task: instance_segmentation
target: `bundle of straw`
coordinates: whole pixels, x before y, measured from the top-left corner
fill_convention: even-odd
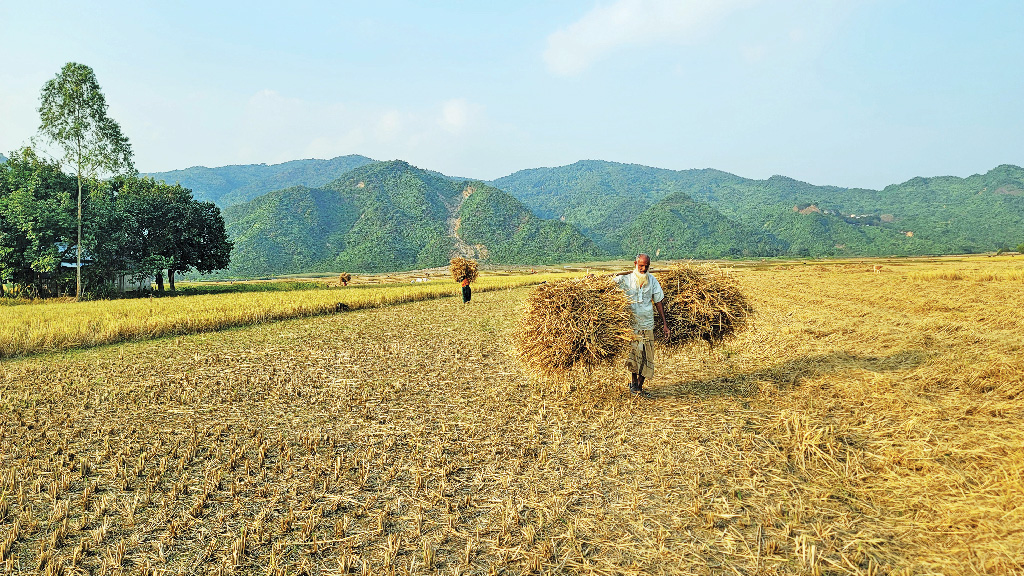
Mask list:
[[[351,281],[351,275],[348,273],[342,273],[340,274],[339,275],[339,284],[346,284]]]
[[[478,272],[476,260],[459,257],[453,257],[450,261],[450,272],[453,279],[457,282],[461,282],[463,278],[467,278],[471,282],[475,281]]]
[[[586,370],[603,363],[608,363],[627,350],[633,337],[631,307],[622,290],[611,279],[589,276],[584,278],[568,279],[539,285],[528,298],[526,312],[516,336],[516,343],[521,361],[530,369],[544,376],[552,376],[577,368]]]
[[[710,265],[698,266],[680,264],[654,274],[665,293],[664,308],[671,334],[670,338],[662,341],[669,345],[684,345],[701,339],[713,346],[732,336],[745,326],[753,310],[746,297],[740,290],[735,278],[718,268]]]

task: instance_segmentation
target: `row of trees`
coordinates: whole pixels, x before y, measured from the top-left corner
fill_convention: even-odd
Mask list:
[[[84,286],[97,296],[114,290],[115,283],[122,286],[126,279],[135,284],[152,277],[163,292],[163,270],[167,270],[172,291],[176,273],[194,270],[205,273],[228,267],[231,248],[219,210],[213,203],[195,201],[190,190],[139,177],[132,161],[133,152],[119,125],[107,115],[107,104],[91,67],[72,62],[65,65],[57,76],[46,83],[40,93],[40,138],[60,151],[63,161],[73,169],[74,176],[63,173],[58,162],[45,159],[29,146],[15,152],[0,168],[0,296],[7,281],[40,295],[69,294],[73,274],[76,298],[81,298]]]
[[[175,274],[192,271],[206,273],[227,267],[231,249],[219,209],[213,203],[196,201],[188,189],[132,175],[120,175],[104,180],[83,178],[80,221],[77,202],[78,178],[64,173],[56,162],[43,158],[29,147],[13,153],[6,163],[0,165],[0,295],[3,282],[10,282],[38,295],[79,293],[79,272],[82,289],[94,295],[102,296],[115,290],[119,281],[139,282],[153,278],[162,292],[165,269],[173,291]]]

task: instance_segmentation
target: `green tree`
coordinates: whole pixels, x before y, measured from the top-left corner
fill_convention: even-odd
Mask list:
[[[85,223],[84,242],[89,245],[93,262],[85,271],[89,280],[108,281],[122,275],[129,275],[135,282],[154,276],[165,264],[158,254],[166,242],[164,229],[164,202],[151,180],[128,176],[118,176],[102,183],[89,194],[85,208]]]
[[[170,290],[175,291],[175,274],[179,272],[197,271],[204,274],[229,267],[232,244],[228,239],[224,221],[218,207],[211,202],[198,202],[190,197],[187,202],[176,207],[171,240],[168,246],[170,250],[165,253],[168,263],[167,267]]]
[[[170,185],[147,178],[121,176],[109,180],[104,186],[107,207],[106,212],[113,215],[119,227],[110,227],[106,235],[107,248],[100,248],[104,262],[116,263],[117,271],[129,273],[136,281],[149,276],[155,278],[158,290],[163,291],[165,269],[173,291],[175,274],[195,270],[203,274],[227,267],[232,245],[229,241],[219,209],[213,203],[196,201],[192,196],[192,191],[179,185]]]
[[[31,286],[35,293],[59,292],[61,264],[65,256],[64,252],[70,249],[74,231],[73,202],[74,180],[62,172],[57,164],[40,158],[28,147],[13,153],[11,158],[0,166],[0,295],[3,281],[10,280],[16,284]],[[52,280],[55,284],[44,286],[44,279]]]
[[[93,180],[103,174],[134,173],[131,145],[116,122],[107,116],[107,104],[92,69],[85,65],[71,62],[65,65],[57,76],[46,83],[42,90],[39,110],[41,121],[39,130],[43,137],[61,148],[64,159],[74,165],[78,184],[77,280],[76,297],[81,298],[82,291],[81,272],[82,238],[82,179]]]
[[[124,179],[119,177],[105,181],[92,188],[84,200],[83,213],[83,243],[89,251],[90,263],[82,270],[83,282],[86,292],[102,296],[106,292],[114,293],[114,284],[120,275],[133,272],[136,264],[136,253],[134,241],[130,233],[134,228],[134,215],[128,213],[123,205],[118,182]]]

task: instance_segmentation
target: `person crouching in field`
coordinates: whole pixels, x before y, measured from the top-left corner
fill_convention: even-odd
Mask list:
[[[461,286],[463,302],[465,303],[469,303],[471,298],[471,292],[470,281],[468,277],[463,276],[461,280]]]
[[[656,278],[648,272],[650,265],[650,257],[645,254],[639,254],[634,261],[635,267],[633,271],[620,273],[615,276],[615,281],[625,293],[631,304],[634,318],[634,337],[626,365],[631,374],[629,389],[632,393],[649,398],[650,394],[643,390],[644,383],[654,375],[654,308],[656,307],[660,318],[662,330],[667,338],[670,334],[662,302],[664,293]]]

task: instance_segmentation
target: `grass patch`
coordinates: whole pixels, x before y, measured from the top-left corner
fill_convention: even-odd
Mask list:
[[[162,294],[157,292],[156,297],[226,294],[253,292],[284,292],[328,289],[329,285],[325,282],[309,281],[273,281],[259,282],[192,283],[178,286],[175,293],[166,292]]]
[[[0,358],[44,352],[82,348],[127,341],[214,331],[227,328],[370,308],[458,295],[460,287],[450,281],[437,280],[423,283],[364,284],[341,287],[313,282],[266,282],[203,286],[190,295],[191,286],[182,288],[180,298],[140,298],[78,302],[68,299],[41,301],[36,305],[0,307]],[[540,282],[565,275],[553,274],[482,277],[474,285],[475,292],[506,289]],[[226,286],[225,292],[218,292],[220,286]]]

